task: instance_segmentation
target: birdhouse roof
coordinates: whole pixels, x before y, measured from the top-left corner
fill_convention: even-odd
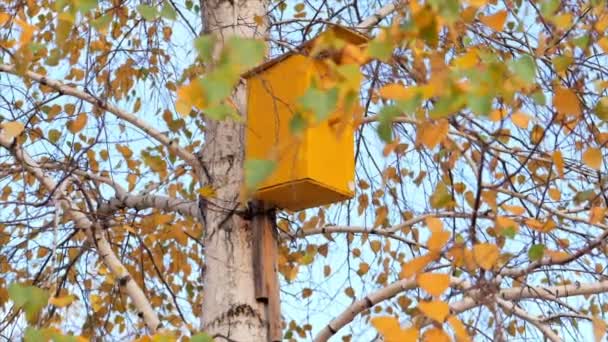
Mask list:
[[[359,45],[363,44],[369,41],[371,39],[365,34],[350,28],[335,24],[331,24],[329,28],[310,40],[306,41],[300,45],[288,52],[273,58],[251,69],[242,75],[242,77],[247,78],[251,77],[269,68],[291,56],[296,54],[303,53],[311,48],[315,41],[320,37],[328,32],[332,32],[337,37],[352,44]]]

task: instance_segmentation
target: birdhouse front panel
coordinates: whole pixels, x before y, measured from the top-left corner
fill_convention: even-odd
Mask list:
[[[326,120],[312,124],[300,134],[294,135],[289,127],[296,112],[297,101],[309,88],[313,75],[319,72],[314,60],[306,56],[294,54],[249,77],[247,85],[248,89],[248,112],[246,138],[246,159],[270,159],[277,160],[277,167],[272,175],[263,182],[253,196],[283,209],[300,210],[344,200],[353,197],[354,167],[354,146],[352,125],[337,131],[334,126],[337,118],[345,118],[344,113],[335,113]]]
[[[341,42],[360,47],[369,40],[367,36],[337,25],[330,25],[328,29],[298,48],[303,54],[313,54],[315,58],[301,54],[291,53],[280,56],[257,67],[247,73],[248,101],[246,140],[246,159],[268,159],[277,161],[277,166],[272,175],[260,185],[254,194],[255,198],[284,209],[299,210],[329,204],[354,197],[354,143],[352,122],[355,108],[359,106],[358,90],[347,99],[339,94],[337,109],[326,119],[320,121],[315,118],[315,113],[298,112],[300,98],[307,92],[314,80],[314,86],[319,89],[330,89],[337,80],[331,74],[326,61],[330,60],[342,63],[348,60],[341,51]],[[292,127],[295,114],[307,124],[307,128],[295,135]]]

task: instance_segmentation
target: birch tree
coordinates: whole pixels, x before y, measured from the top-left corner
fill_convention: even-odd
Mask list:
[[[608,19],[605,1],[481,1],[352,1],[212,0],[208,1],[8,0],[0,4],[0,221],[0,331],[6,340],[213,340],[222,341],[326,340],[445,341],[533,339],[554,341],[604,338],[606,327],[606,208],[605,121],[608,116],[606,56]],[[294,105],[304,112],[331,113],[339,105],[332,93],[358,95],[358,107],[347,114],[355,129],[355,196],[350,200],[296,212],[253,205],[254,182],[268,175],[280,158],[250,164],[244,156],[248,114],[245,74],[262,63],[287,54],[301,54],[320,63],[334,78]],[[280,318],[276,320],[269,301],[256,298],[255,228],[261,217],[273,232],[280,289]],[[370,38],[362,47],[329,35],[311,49],[302,45],[336,24]],[[309,129],[305,119],[293,131]]]

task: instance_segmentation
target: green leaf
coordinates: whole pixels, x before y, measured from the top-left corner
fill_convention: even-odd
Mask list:
[[[473,113],[477,115],[488,116],[492,108],[492,100],[493,100],[492,96],[484,95],[469,94],[467,101],[468,106]]]
[[[545,95],[542,90],[538,90],[532,94],[531,93],[531,97],[538,105],[543,106],[546,104],[546,100]]]
[[[111,14],[107,14],[102,16],[91,21],[92,26],[98,30],[102,30],[107,29],[108,25],[111,23],[112,19],[112,15]]]
[[[303,3],[299,3],[294,6],[294,9],[296,12],[300,12],[304,10],[305,8],[305,4]]]
[[[137,10],[140,14],[145,20],[150,21],[155,20],[158,15],[157,9],[155,7],[143,4],[136,6]]]
[[[296,134],[300,133],[306,128],[307,124],[304,118],[301,113],[297,112],[291,119],[289,125],[290,133]]]
[[[228,40],[226,45],[228,56],[228,63],[232,65],[240,68],[241,72],[257,65],[262,62],[265,55],[265,45],[263,41],[256,39],[243,38],[234,36]]]
[[[43,307],[47,305],[49,296],[48,292],[37,287],[31,286],[24,286],[15,283],[10,285],[8,290],[9,296],[14,303],[16,307],[20,308],[23,307],[25,311],[28,322],[32,322]]]
[[[312,87],[310,87],[303,96],[300,97],[298,101],[302,108],[315,114],[316,119],[320,121],[326,118],[335,110],[338,99],[338,88],[333,88],[327,91],[325,91]]]
[[[379,122],[377,130],[379,136],[384,142],[388,143],[392,141],[392,131],[393,119],[398,116],[402,113],[399,107],[393,105],[389,105],[382,108],[378,114]]]
[[[199,333],[197,334],[192,336],[191,338],[191,342],[213,342],[213,338],[207,334],[205,333]]]
[[[50,141],[53,143],[57,143],[61,136],[61,132],[55,129],[51,129],[48,134],[49,141]]]
[[[532,57],[528,55],[525,55],[516,60],[511,61],[510,65],[514,73],[522,80],[529,84],[534,83],[536,76],[536,65]]]
[[[205,35],[197,37],[194,41],[194,48],[199,52],[199,57],[205,60],[211,60],[213,56],[214,47],[216,41],[215,36],[211,35]]]
[[[169,20],[175,20],[177,17],[177,13],[169,2],[165,2],[165,3],[162,8],[160,13],[161,17],[162,17]]]
[[[393,46],[390,42],[386,40],[382,41],[378,39],[373,39],[375,40],[370,41],[368,45],[368,52],[371,58],[375,58],[382,61],[387,62],[392,58]]]
[[[251,159],[246,161],[244,165],[246,187],[250,190],[254,189],[271,175],[275,169],[277,165],[276,161],[270,160]]]
[[[81,12],[85,13],[97,7],[98,5],[98,0],[80,0],[75,2],[76,9]]]
[[[558,9],[560,5],[561,0],[545,0],[545,1],[541,3],[541,12],[543,16],[548,18],[552,16]]]
[[[25,329],[24,340],[26,342],[36,342],[47,341],[47,339],[44,334],[43,331],[29,326]]]
[[[515,237],[516,233],[516,231],[514,227],[510,226],[499,231],[501,235],[506,237],[512,239]]]
[[[536,261],[542,259],[542,258],[544,254],[545,246],[542,244],[536,244],[531,247],[528,252],[529,259],[532,261]]]
[[[230,117],[234,118],[237,114],[233,108],[227,105],[223,104],[219,104],[219,105],[204,109],[204,115],[211,119],[220,121]]]
[[[604,121],[608,121],[608,97],[602,97],[597,103],[595,109],[595,113],[597,117]]]
[[[211,106],[218,104],[223,100],[230,96],[238,79],[238,75],[235,75],[230,68],[224,67],[213,70],[207,76],[199,80],[204,91],[208,105]]]

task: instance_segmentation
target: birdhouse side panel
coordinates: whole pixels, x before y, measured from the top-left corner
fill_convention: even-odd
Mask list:
[[[313,129],[309,130],[307,142],[308,144],[307,149],[309,165],[308,164],[309,176],[318,183],[322,184],[348,198],[354,196],[354,170],[355,166],[354,159],[354,141],[352,121],[341,127],[336,127],[335,122],[332,118],[343,118],[343,113],[335,113],[330,119],[320,123]]]

